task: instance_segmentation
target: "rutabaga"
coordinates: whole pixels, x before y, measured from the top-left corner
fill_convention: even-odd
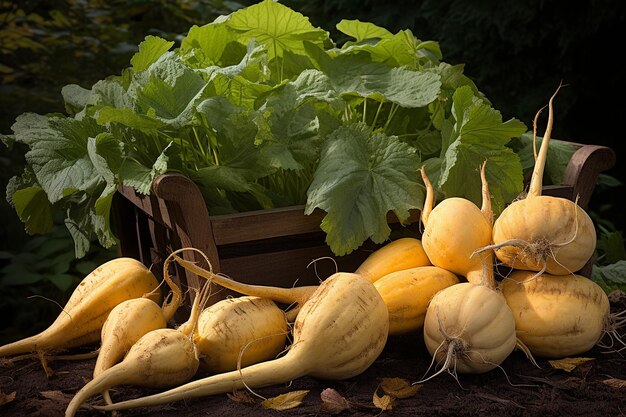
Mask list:
[[[199,361],[197,349],[193,339],[193,334],[196,328],[200,313],[210,296],[210,284],[208,280],[196,294],[188,320],[177,328],[160,328],[147,332],[134,343],[122,361],[102,371],[80,389],[71,400],[65,412],[65,417],[73,417],[84,402],[94,395],[104,392],[115,386],[128,384],[155,388],[176,386],[190,380],[195,374],[199,367]]]
[[[484,373],[496,368],[506,359],[516,346],[517,342],[514,317],[503,296],[496,288],[494,276],[493,251],[484,251],[479,258],[482,262],[470,269],[473,273],[471,281],[453,285],[442,290],[433,297],[428,307],[424,323],[424,338],[426,346],[433,359],[440,365],[440,370],[427,379],[445,371],[452,373]],[[483,197],[483,210],[470,208],[466,211],[460,211],[456,217],[465,219],[474,218],[482,228],[486,225],[490,231],[492,217],[488,186],[484,175],[485,163],[481,170]],[[447,237],[462,249],[455,255],[461,258],[459,264],[467,264],[474,246],[463,247],[458,235]],[[434,210],[428,215],[427,231],[430,224],[445,225],[445,218],[436,218],[443,213]],[[451,262],[455,263],[454,252],[448,252]],[[481,276],[474,273],[479,265]],[[470,243],[479,244],[469,236]],[[464,230],[469,233],[471,228],[464,226]],[[451,210],[448,215],[454,216],[455,210]],[[448,206],[455,207],[456,201]],[[456,224],[459,220],[450,220]],[[445,236],[441,234],[442,243]]]
[[[161,298],[156,277],[140,262],[134,259],[124,257],[113,259],[101,265],[85,277],[79,284],[55,321],[45,330],[38,334],[0,347],[0,356],[6,356],[32,352],[44,354],[50,351],[59,351],[94,343],[100,341],[102,327],[112,309],[125,300],[147,296],[157,301]]]
[[[191,398],[231,392],[246,387],[255,388],[287,382],[306,375],[323,379],[345,379],[358,375],[367,369],[382,352],[388,336],[389,322],[387,308],[375,287],[369,281],[354,273],[336,273],[325,280],[304,305],[294,324],[292,345],[285,355],[277,359],[256,364],[233,371],[198,379],[164,392],[107,406],[98,406],[94,408],[108,411],[150,406]]]
[[[435,266],[423,266],[403,270],[390,273],[375,281],[374,285],[381,295],[389,311],[390,335],[397,335],[414,332],[422,329],[427,308],[433,296],[440,290],[459,283],[459,279],[454,273]]]
[[[466,199],[457,197],[447,198],[440,202],[433,208],[434,198],[434,190],[423,166],[420,171],[426,188],[426,199],[421,217],[425,228],[422,237],[422,243],[425,251],[433,265],[440,267],[465,277],[470,282],[479,284],[483,276],[484,265],[487,260],[484,254],[476,254],[475,252],[491,243],[492,233],[492,212],[489,192],[485,188],[485,169],[486,163],[482,163],[481,176],[483,187],[483,203],[480,209],[472,202]]]
[[[546,129],[535,164],[528,193],[525,198],[515,201],[505,208],[495,222],[493,230],[493,245],[497,258],[508,266],[516,269],[536,271],[538,276],[543,272],[556,275],[566,275],[580,270],[593,255],[596,245],[596,232],[593,222],[585,210],[569,199],[542,195],[542,181],[553,124],[553,100],[558,92],[558,88],[548,102],[549,116]]]
[[[607,295],[598,284],[587,278],[579,275],[556,276],[545,273],[537,277],[535,272],[523,271],[515,271],[501,282],[501,290],[514,315],[518,337],[534,356],[550,358],[561,358],[585,353],[597,344],[604,334],[609,324],[610,305]]]
[[[289,330],[285,313],[271,299],[251,296],[242,296],[222,300],[204,309],[200,315],[196,332],[194,338],[199,353],[202,368],[211,373],[217,373],[230,371],[256,363],[274,358],[285,349]]]

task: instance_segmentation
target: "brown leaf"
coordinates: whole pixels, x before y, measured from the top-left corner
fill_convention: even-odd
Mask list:
[[[571,372],[573,370],[578,366],[587,362],[594,360],[594,358],[577,357],[579,358],[565,358],[557,360],[550,360],[548,361],[553,368],[563,370],[567,372]]]
[[[240,390],[237,390],[232,393],[227,393],[228,398],[229,398],[233,401],[239,403],[251,405],[255,404],[256,402],[249,392]]]
[[[328,413],[333,414],[339,414],[344,411],[349,409],[350,405],[347,399],[339,394],[335,389],[327,388],[322,391],[320,395],[322,402],[322,410]]]
[[[64,402],[69,403],[73,397],[74,396],[70,394],[66,394],[58,390],[53,390],[49,391],[44,391],[40,392],[40,395],[47,399],[48,399],[60,402]]]
[[[281,410],[286,410],[294,408],[299,406],[304,398],[309,392],[309,390],[301,390],[297,391],[294,391],[283,394],[264,400],[261,404],[264,408],[268,409]]]
[[[14,391],[11,393],[7,394],[1,391],[0,392],[0,406],[11,402],[16,398],[16,391]]]
[[[373,396],[373,402],[376,407],[384,411],[389,411],[393,409],[395,405],[395,398],[391,396],[386,394],[380,397],[376,391]]]
[[[413,385],[408,380],[400,378],[383,378],[380,386],[384,392],[388,395],[398,399],[403,399],[413,397],[422,386],[417,384]]]
[[[626,380],[615,378],[610,378],[603,381],[602,382],[607,385],[616,388],[626,388]]]

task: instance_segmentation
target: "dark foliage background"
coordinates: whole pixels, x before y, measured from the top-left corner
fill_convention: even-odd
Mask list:
[[[466,65],[466,72],[506,118],[516,117],[530,126],[536,111],[545,104],[561,80],[568,85],[557,97],[554,137],[585,143],[611,146],[617,152],[618,164],[600,179],[590,210],[595,222],[610,231],[625,230],[621,201],[626,177],[622,161],[625,147],[619,125],[626,112],[623,68],[618,64],[626,41],[625,3],[617,0],[558,1],[538,0],[501,1],[495,0],[325,0],[283,0],[285,4],[309,17],[313,24],[325,28],[339,44],[345,41],[334,27],[343,18],[373,22],[394,32],[409,27],[419,39],[439,41],[446,62]],[[179,40],[193,24],[202,24],[255,1],[177,0],[49,0],[0,1],[0,133],[8,134],[15,117],[26,111],[39,113],[64,112],[60,91],[63,85],[75,83],[87,88],[97,81],[122,70],[145,35],[153,34],[172,40]],[[0,329],[0,339],[14,339],[25,326],[28,334],[58,308],[49,302],[26,300],[25,294],[38,293],[62,301],[75,281],[93,265],[112,256],[113,252],[96,250],[81,262],[68,257],[68,236],[61,225],[54,235],[36,240],[26,235],[12,208],[0,197],[0,292],[0,314],[10,317],[20,310],[13,325]],[[0,146],[0,186],[4,191],[8,179],[21,170],[23,149]],[[42,305],[36,317],[29,313],[35,303]]]

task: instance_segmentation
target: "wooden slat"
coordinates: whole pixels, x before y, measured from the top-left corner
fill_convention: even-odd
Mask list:
[[[242,282],[261,285],[269,285],[287,287],[295,285],[314,285],[319,282],[314,265],[307,267],[311,262],[317,259],[317,272],[321,278],[325,278],[336,271],[335,262],[339,271],[354,271],[370,252],[363,250],[354,252],[350,256],[340,257],[335,256],[326,245],[305,248],[231,258],[222,260],[222,272]],[[329,259],[321,259],[326,257],[334,259],[334,262]]]
[[[216,244],[221,245],[278,237],[311,233],[321,231],[320,225],[325,213],[321,210],[316,209],[311,215],[304,215],[304,206],[291,206],[293,207],[280,208],[225,215],[210,216],[212,226]],[[407,221],[408,225],[419,221],[419,210],[413,210]],[[398,223],[398,218],[391,212],[387,217],[390,224]]]

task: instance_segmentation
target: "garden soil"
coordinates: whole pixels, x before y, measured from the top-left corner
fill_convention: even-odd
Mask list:
[[[569,370],[556,368],[547,360],[538,359],[536,368],[521,351],[515,351],[499,368],[481,375],[459,375],[457,381],[451,374],[443,373],[410,389],[398,398],[392,399],[381,386],[387,387],[392,382],[404,381],[415,382],[433,374],[430,358],[418,334],[391,338],[378,360],[360,376],[344,381],[327,381],[304,377],[285,384],[255,390],[255,394],[244,392],[191,399],[154,407],[122,411],[119,416],[146,416],[177,417],[200,416],[294,417],[339,415],[344,416],[508,416],[594,416],[611,417],[626,416],[626,349],[620,353],[597,347],[579,357],[588,359]],[[71,398],[91,377],[94,359],[75,361],[54,361],[49,364],[54,373],[48,378],[37,360],[29,359],[11,363],[5,360],[0,365],[0,417],[35,416],[53,417],[62,416]],[[284,411],[262,408],[262,397],[269,398],[304,390],[306,394],[298,406]],[[145,395],[157,391],[121,385],[113,393],[114,401]],[[612,310],[617,312],[626,310],[626,295],[613,293]],[[94,410],[82,409],[77,416],[105,416]],[[92,403],[102,403],[98,396],[91,399]]]

